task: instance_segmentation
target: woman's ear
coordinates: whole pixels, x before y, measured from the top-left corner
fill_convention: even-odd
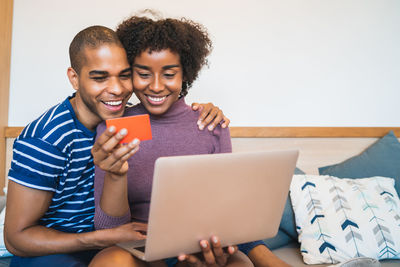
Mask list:
[[[184,90],[187,89],[188,85],[188,83],[184,78],[182,81],[182,88],[180,89]]]
[[[182,82],[181,92],[180,90],[179,98],[183,97],[185,96],[187,92],[188,84],[184,79]]]
[[[69,67],[67,71],[67,75],[72,86],[75,90],[78,90],[79,88],[79,77],[75,70],[71,67]]]

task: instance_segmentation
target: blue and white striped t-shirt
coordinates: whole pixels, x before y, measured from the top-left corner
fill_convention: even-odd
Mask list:
[[[50,109],[36,120],[27,125],[15,142],[13,148],[13,157],[8,177],[11,180],[19,184],[32,188],[54,192],[49,209],[40,220],[41,225],[65,232],[85,232],[93,230],[94,204],[94,167],[91,149],[94,143],[95,133],[90,131],[82,124],[78,120],[68,98],[66,100]]]

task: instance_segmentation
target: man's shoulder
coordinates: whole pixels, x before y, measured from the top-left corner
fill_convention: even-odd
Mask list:
[[[17,139],[17,140],[40,140],[54,146],[63,146],[70,141],[75,138],[74,132],[81,132],[76,126],[76,117],[66,103],[67,100],[52,107],[45,112],[35,120],[28,124],[23,130]]]
[[[65,106],[64,101],[53,106],[43,113],[36,119],[29,123],[22,131],[21,136],[28,137],[39,137],[44,134],[48,131],[55,127],[55,124],[60,123],[60,120],[64,120],[68,117],[71,118],[71,115],[69,111]]]

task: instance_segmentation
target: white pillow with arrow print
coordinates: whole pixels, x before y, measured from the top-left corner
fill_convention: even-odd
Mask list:
[[[370,257],[376,259],[400,259],[400,200],[394,188],[394,178],[377,177],[353,179],[339,178],[331,176],[305,175],[294,175],[290,189],[290,195],[295,215],[296,225],[303,258],[304,262],[308,264],[337,263],[359,257]]]

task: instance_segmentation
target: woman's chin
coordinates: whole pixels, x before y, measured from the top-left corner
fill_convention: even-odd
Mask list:
[[[148,104],[148,105],[145,106],[146,110],[152,115],[154,115],[158,116],[164,114],[168,109],[168,107],[163,105],[157,106]]]

